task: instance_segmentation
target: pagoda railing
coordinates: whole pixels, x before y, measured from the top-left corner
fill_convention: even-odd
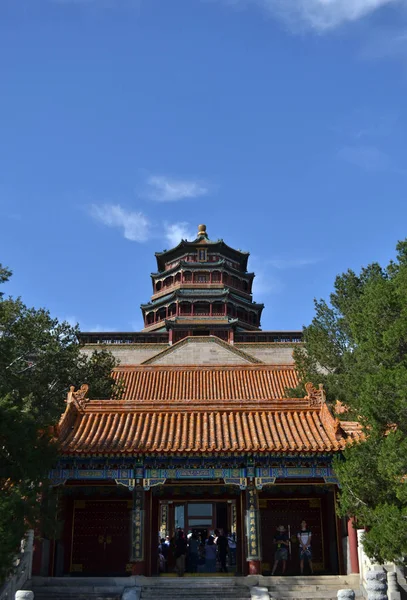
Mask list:
[[[258,331],[256,332],[236,332],[234,339],[235,343],[302,343],[302,331]]]
[[[86,332],[78,334],[79,342],[86,344],[135,344],[139,343],[154,344],[168,344],[168,333],[166,332],[157,333],[153,332],[146,333],[142,332]],[[155,323],[149,323],[147,326],[153,325]]]
[[[151,344],[168,344],[169,337],[167,332],[154,333],[156,332],[92,332],[80,333],[78,336],[80,342],[84,344],[136,344],[140,343]],[[252,331],[250,332],[236,332],[234,339],[235,343],[302,343],[302,331]],[[199,315],[181,312],[180,316],[185,317],[208,316],[210,313],[202,313]],[[224,316],[223,312],[213,311],[212,316],[217,318]],[[148,327],[154,325],[153,321],[146,326]]]

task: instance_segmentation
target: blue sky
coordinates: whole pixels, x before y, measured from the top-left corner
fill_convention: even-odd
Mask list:
[[[198,223],[206,223],[211,239],[223,238],[228,244],[251,252],[249,266],[258,274],[254,298],[265,303],[262,329],[295,329],[311,322],[314,297],[328,297],[336,274],[376,260],[384,263],[393,256],[397,240],[407,237],[407,0],[0,0],[0,261],[15,272],[5,291],[20,296],[30,305],[48,307],[55,316],[79,321],[82,330],[130,330],[142,328],[139,305],[151,296],[150,272],[155,270],[154,252],[173,246],[183,237],[194,239]]]

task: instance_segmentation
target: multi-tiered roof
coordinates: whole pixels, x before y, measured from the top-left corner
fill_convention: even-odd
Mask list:
[[[259,329],[261,315],[264,305],[253,302],[252,289],[254,273],[247,271],[249,253],[231,248],[222,240],[213,241],[209,239],[205,225],[199,225],[197,238],[191,242],[183,240],[174,248],[156,254],[157,272],[151,274],[153,289],[151,302],[141,305],[146,332],[157,332],[172,329],[177,330],[174,341],[186,335],[203,335],[211,333],[228,340],[228,333],[232,328],[238,331],[255,331]]]

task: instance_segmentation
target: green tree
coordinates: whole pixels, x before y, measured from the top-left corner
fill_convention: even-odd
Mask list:
[[[89,357],[81,353],[77,337],[78,329],[51,317],[47,310],[29,308],[19,299],[5,297],[4,293],[0,293],[0,540],[0,580],[10,567],[13,556],[26,529],[37,523],[44,506],[40,501],[47,489],[47,473],[56,460],[58,448],[52,436],[52,428],[65,408],[64,400],[70,385],[89,384],[89,397],[104,399],[115,395],[117,389],[110,373],[116,362],[112,355],[104,351],[94,353]],[[5,283],[12,273],[0,265],[0,283]]]
[[[349,420],[358,420],[364,428],[365,440],[347,447],[341,458],[335,460],[334,467],[340,481],[339,514],[355,516],[359,526],[366,527],[365,548],[367,554],[377,562],[393,561],[400,562],[407,554],[407,287],[407,240],[397,244],[397,258],[384,268],[374,262],[357,274],[350,270],[336,278],[329,304],[323,300],[315,301],[315,316],[310,326],[304,328],[304,346],[295,351],[295,359],[302,383],[298,389],[291,391],[292,395],[304,394],[303,384],[307,381],[324,384],[328,400],[334,408],[335,400],[340,400],[348,408],[348,413],[339,417]]]

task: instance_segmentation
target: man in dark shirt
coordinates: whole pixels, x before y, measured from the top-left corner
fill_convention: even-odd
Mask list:
[[[175,548],[176,570],[179,577],[183,576],[185,572],[185,561],[187,549],[187,541],[184,532],[180,529],[179,529],[176,537],[175,544]]]
[[[286,568],[286,564],[288,556],[289,539],[285,527],[281,525],[277,527],[276,533],[274,537],[273,542],[275,546],[275,560],[272,571],[272,575],[274,575],[280,561],[282,561],[282,574],[284,575]]]
[[[226,560],[227,555],[228,551],[228,540],[223,530],[222,529],[216,540],[216,544],[218,548],[220,564],[221,564],[221,572],[227,573]]]

